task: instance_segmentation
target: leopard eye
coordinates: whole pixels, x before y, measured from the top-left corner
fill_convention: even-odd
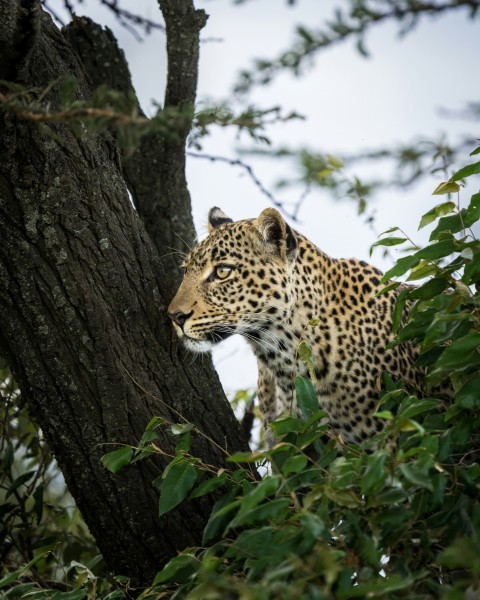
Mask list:
[[[227,278],[231,273],[233,269],[231,267],[223,265],[222,265],[215,267],[214,273],[216,278],[223,280]]]

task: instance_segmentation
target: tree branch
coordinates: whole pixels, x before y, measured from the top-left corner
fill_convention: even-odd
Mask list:
[[[231,166],[237,166],[244,170],[261,193],[266,197],[267,197],[271,204],[280,210],[289,218],[293,221],[298,221],[298,209],[292,212],[289,212],[284,203],[277,199],[264,185],[254,172],[252,166],[239,159],[231,159],[226,157],[190,151],[186,153],[193,158],[208,160],[212,162],[218,162],[225,163]]]
[[[323,49],[357,36],[357,47],[361,54],[367,55],[364,43],[364,36],[374,25],[393,20],[400,21],[404,26],[399,32],[404,35],[415,26],[420,18],[426,15],[433,16],[464,8],[470,10],[471,18],[475,17],[480,7],[480,0],[451,0],[444,2],[435,2],[420,0],[413,2],[406,0],[390,0],[384,3],[385,8],[378,8],[381,3],[370,0],[346,0],[351,4],[347,15],[339,9],[336,13],[334,19],[327,23],[324,30],[314,30],[305,26],[299,26],[296,31],[297,37],[293,45],[274,60],[262,59],[256,60],[253,70],[241,72],[234,90],[237,93],[247,93],[252,86],[267,84],[278,74],[286,70],[299,74],[305,62]]]

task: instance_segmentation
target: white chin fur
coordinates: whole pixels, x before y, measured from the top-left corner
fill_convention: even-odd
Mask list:
[[[215,345],[209,341],[203,340],[197,340],[190,338],[184,335],[181,339],[186,348],[192,352],[203,353],[209,352]]]

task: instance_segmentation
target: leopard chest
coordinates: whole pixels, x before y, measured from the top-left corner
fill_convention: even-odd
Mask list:
[[[323,315],[323,320],[307,319],[301,323],[293,318],[288,326],[283,324],[270,329],[270,333],[255,346],[254,350],[260,362],[275,378],[275,405],[270,412],[268,422],[287,411],[297,412],[295,401],[295,380],[297,376],[311,377],[313,371],[313,382],[320,408],[327,411],[332,425],[342,436],[345,441],[359,442],[373,433],[378,423],[372,418],[378,401],[379,379],[384,366],[380,358],[385,345],[377,335],[369,336],[365,334],[363,322],[359,324],[352,318],[339,323],[334,316]]]

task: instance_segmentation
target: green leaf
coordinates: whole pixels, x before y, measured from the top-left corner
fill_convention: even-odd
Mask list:
[[[389,575],[384,578],[379,578],[371,582],[357,585],[346,589],[339,590],[336,595],[339,600],[346,600],[350,598],[370,598],[381,597],[393,592],[411,587],[415,581],[413,577],[409,576],[393,574]],[[387,596],[392,598],[395,596]]]
[[[194,489],[190,495],[190,498],[195,498],[203,496],[212,492],[221,487],[226,483],[227,479],[227,473],[223,472],[222,474],[202,482]]]
[[[469,409],[480,408],[480,375],[477,375],[468,380],[460,389],[455,396],[456,403],[464,408]]]
[[[170,428],[173,435],[179,435],[192,431],[195,427],[195,425],[191,423],[183,423],[181,424],[172,424]]]
[[[260,523],[271,520],[280,521],[284,518],[290,505],[290,499],[286,498],[278,498],[261,505],[257,506],[246,512],[237,515],[231,522],[228,528],[230,529],[249,524]]]
[[[312,383],[310,380],[303,377],[298,376],[295,380],[296,398],[298,407],[299,407],[305,419],[310,418],[319,408],[318,400]]]
[[[402,285],[401,282],[392,282],[391,284],[387,285],[381,289],[381,290],[376,293],[376,297],[378,297],[396,289],[401,285]]]
[[[7,445],[5,452],[2,458],[2,467],[5,472],[9,472],[13,463],[14,459],[14,454],[15,454],[13,445],[10,441]]]
[[[440,357],[435,366],[437,369],[442,368],[448,368],[457,367],[469,361],[477,351],[480,346],[480,333],[470,332],[467,335],[453,342],[448,346]]]
[[[480,542],[477,536],[470,538],[465,538],[459,537],[439,555],[439,563],[450,568],[460,568],[470,570],[478,576],[480,573],[480,562],[478,559],[480,555]],[[476,598],[472,594],[472,599]],[[468,597],[466,593],[464,597]]]
[[[20,95],[25,93],[25,95],[29,93],[29,90],[23,85],[10,81],[2,79],[0,79],[0,85],[7,88],[8,90]]]
[[[433,492],[433,488],[430,475],[426,470],[413,464],[406,464],[402,463],[398,467],[400,471],[404,476],[407,480],[414,484],[427,489]]]
[[[472,260],[465,266],[464,273],[462,277],[462,282],[468,285],[473,284],[480,280],[480,252],[475,254]]]
[[[256,462],[265,458],[265,454],[259,450],[254,452],[237,452],[229,456],[227,459],[229,462],[240,463],[252,463]]]
[[[384,466],[387,456],[387,452],[383,450],[367,457],[367,463],[365,472],[362,477],[361,482],[361,491],[362,495],[368,494],[375,486],[383,481],[384,470]]]
[[[446,279],[438,277],[439,278],[433,278],[427,281],[426,283],[410,292],[408,296],[410,299],[415,300],[419,299],[424,300],[430,299],[438,295],[448,288],[450,284]]]
[[[438,400],[432,399],[419,399],[414,396],[410,396],[401,402],[399,409],[398,414],[404,418],[411,418],[417,415],[431,410],[439,407],[440,403]]]
[[[302,340],[299,344],[297,348],[297,350],[298,358],[303,362],[308,361],[312,356],[311,348],[310,347],[306,342]]]
[[[293,473],[299,473],[304,470],[308,463],[308,460],[306,456],[298,454],[290,457],[283,463],[282,467],[282,471],[283,475],[287,476]]]
[[[132,464],[141,460],[147,457],[156,452],[156,451],[152,446],[152,442],[158,439],[158,434],[154,431],[150,431],[146,429],[143,434],[138,444],[138,447],[135,451],[134,457],[131,461]]]
[[[416,254],[400,258],[393,267],[384,274],[381,280],[383,283],[388,282],[391,278],[400,276],[406,273],[410,269],[416,266],[420,261],[420,259]]]
[[[297,353],[300,360],[305,363],[308,369],[311,380],[314,382],[316,381],[315,366],[312,357],[312,352],[310,346],[306,342],[302,340],[299,344],[297,348]]]
[[[397,226],[396,226],[389,228],[390,229],[383,231],[381,234],[380,232],[380,236],[382,236],[389,233],[392,233],[399,230],[399,227]]]
[[[398,294],[392,315],[392,330],[395,334],[397,332],[405,313],[405,305],[407,297],[409,293],[409,289],[404,289]]]
[[[204,544],[213,538],[221,534],[229,522],[233,511],[239,504],[239,500],[233,500],[241,491],[238,485],[229,490],[226,496],[225,496],[215,503],[212,513],[203,532],[203,542]]]
[[[429,245],[415,253],[415,257],[419,259],[424,259],[433,260],[441,258],[449,255],[455,251],[455,243],[453,239],[448,239]]]
[[[43,500],[44,484],[40,483],[36,488],[32,496],[34,500],[33,512],[35,513],[37,524],[40,523],[42,517],[43,511]]]
[[[469,205],[466,210],[464,219],[465,223],[465,226],[470,227],[476,222],[480,219],[480,193],[472,195]]]
[[[450,182],[454,182],[459,180],[464,179],[472,175],[480,173],[480,162],[469,164],[459,170],[450,177]]]
[[[378,491],[369,501],[369,503],[380,504],[397,504],[403,501],[407,498],[407,494],[403,489],[397,488],[389,488]]]
[[[433,208],[423,215],[420,222],[419,229],[421,229],[432,222],[438,218],[447,214],[457,209],[455,203],[449,201],[438,205]]]
[[[190,448],[191,448],[192,440],[191,434],[189,431],[181,435],[181,436],[177,443],[175,447],[175,452],[176,454],[189,452]]]
[[[435,229],[431,232],[429,240],[432,241],[438,239],[440,235],[445,232],[451,233],[453,234],[462,231],[465,227],[464,217],[465,215],[465,211],[461,211],[463,212],[457,214],[444,217],[440,219]]]
[[[470,153],[470,156],[472,156],[480,153],[480,146],[478,147]]]
[[[414,268],[408,276],[407,281],[413,281],[425,278],[437,272],[438,270],[438,266],[427,261],[421,261],[418,266]]]
[[[101,461],[104,467],[116,474],[120,469],[129,464],[134,454],[132,447],[128,446],[124,446],[101,457]]]
[[[39,598],[35,594],[39,593],[35,583],[29,583],[17,584],[17,583],[5,592],[2,598],[6,600],[12,598],[20,598],[23,600],[33,598],[31,599]]]
[[[185,583],[192,574],[193,574],[200,564],[197,558],[192,554],[180,554],[169,561],[161,571],[157,573],[153,582],[153,586],[159,585],[168,582]]]
[[[138,446],[141,450],[147,446],[151,444],[150,443],[158,439],[158,434],[154,431],[145,430],[139,442]]]
[[[279,533],[274,527],[268,526],[254,529],[248,529],[242,532],[235,541],[235,547],[239,549],[241,553],[250,556],[260,557],[269,555],[278,548],[278,541]],[[277,544],[273,543],[277,540]]]
[[[34,470],[24,473],[15,479],[9,487],[6,493],[5,498],[6,499],[22,485],[28,482],[33,476],[37,472]]]
[[[437,187],[432,193],[432,195],[442,195],[450,193],[455,193],[459,191],[460,187],[458,184],[451,181],[447,181],[449,182],[444,182],[440,183]]]
[[[195,483],[197,476],[197,471],[195,467],[186,461],[182,460],[173,464],[167,469],[163,480],[160,486],[159,515],[162,516],[172,509],[185,499]]]
[[[304,431],[305,427],[305,423],[303,419],[301,419],[290,417],[286,418],[277,420],[269,424],[274,432],[276,437],[289,433],[294,432],[300,432]]]
[[[362,504],[362,500],[351,490],[347,489],[335,489],[331,487],[325,487],[323,491],[324,495],[326,496],[336,504],[347,507],[351,508],[355,508]]]
[[[370,246],[370,256],[372,255],[374,247],[381,246],[391,247],[392,246],[399,245],[407,241],[407,238],[401,237],[390,237],[379,240]]]
[[[73,590],[62,592],[63,591],[58,591],[52,596],[52,600],[88,600],[86,590],[82,589],[73,589]],[[33,597],[32,594],[28,594],[30,598],[34,599],[34,595]]]
[[[157,428],[157,427],[166,423],[166,420],[162,418],[155,416],[151,418],[145,429],[145,431],[152,431]]]
[[[434,347],[420,354],[416,361],[414,362],[414,366],[422,368],[430,365],[436,362],[441,354],[443,353],[443,347]]]
[[[334,172],[334,169],[332,168],[324,168],[320,170],[319,170],[317,174],[317,177],[320,179],[326,178]]]
[[[266,476],[265,478],[255,485],[251,491],[242,498],[240,504],[239,515],[251,510],[277,491],[280,486],[281,482],[280,478],[277,476]]]
[[[50,550],[46,552],[42,552],[35,557],[23,567],[19,569],[8,574],[0,580],[0,588],[6,587],[16,580],[21,578],[29,569],[41,560],[44,559],[47,554],[50,554]]]
[[[388,420],[393,420],[394,416],[392,412],[388,410],[383,410],[385,411],[378,411],[374,413],[374,416],[381,419]]]
[[[339,170],[343,168],[344,167],[344,163],[342,159],[340,157],[329,154],[327,154],[326,157],[327,161],[334,169]]]

